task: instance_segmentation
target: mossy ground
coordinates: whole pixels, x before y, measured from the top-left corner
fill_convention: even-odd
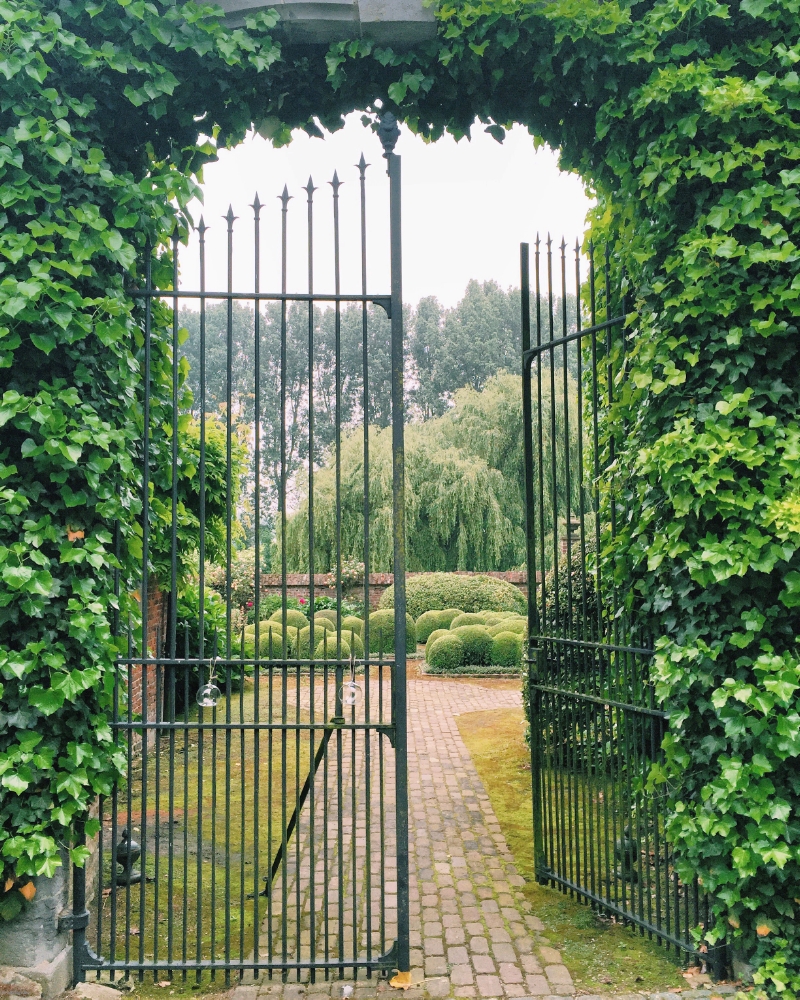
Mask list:
[[[533,876],[530,754],[524,739],[524,717],[521,707],[464,714],[456,718],[459,730],[482,780],[520,873],[527,880],[523,890],[535,913],[544,923],[546,940],[560,949],[579,991],[593,993],[657,991],[686,986],[680,961],[674,953],[618,922],[599,917],[592,909],[568,895],[536,883]]]

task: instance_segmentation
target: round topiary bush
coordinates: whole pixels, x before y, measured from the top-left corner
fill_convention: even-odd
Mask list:
[[[493,626],[500,623],[513,614],[510,612],[501,612],[487,611],[481,613],[482,621],[488,626]]]
[[[452,634],[457,636],[462,642],[464,649],[464,663],[471,665],[490,664],[493,639],[486,627],[482,625],[468,624],[452,630]]]
[[[455,608],[447,608],[439,613],[442,616],[443,628],[449,628],[454,618],[464,613],[461,609]]]
[[[298,659],[307,659],[311,658],[311,630],[310,625],[298,631],[294,646],[295,654]],[[314,624],[314,633],[315,649],[318,644],[327,634],[328,638],[328,644],[332,641],[335,649],[335,628],[323,628],[322,623],[328,626],[332,624],[326,619],[315,619]],[[333,640],[330,639],[333,634]]]
[[[360,617],[353,615],[347,615],[342,620],[342,633],[351,630],[362,636],[363,630],[363,621]]]
[[[323,639],[317,645],[315,651],[315,659],[332,660],[342,659],[345,660],[350,658],[351,650],[349,645],[343,637],[341,643],[341,656],[337,656],[337,647],[336,634],[328,632]]]
[[[494,665],[508,667],[521,666],[522,650],[522,639],[520,635],[512,632],[501,632],[493,638],[491,650],[491,663]]]
[[[479,613],[463,613],[453,618],[450,624],[450,629],[454,630],[459,627],[470,625],[484,625],[486,624]]]
[[[305,627],[309,624],[308,619],[300,610],[290,608],[286,610],[286,624],[291,627],[301,629]],[[283,623],[283,609],[279,608],[270,615],[270,621]]]
[[[394,610],[382,609],[371,613],[369,617],[369,632],[370,652],[385,653],[394,653]],[[415,653],[417,644],[415,623],[411,615],[406,614],[406,653]]]
[[[359,633],[354,630],[343,629],[341,633],[342,649],[347,644],[348,650],[348,657],[351,650],[357,658],[363,658],[364,654],[364,648],[363,641]],[[316,649],[324,649],[327,642],[327,659],[336,659],[336,653],[337,633],[328,631],[321,637]]]
[[[527,628],[527,619],[517,617],[507,619],[496,625],[492,626],[488,626],[490,633],[495,636],[502,632],[512,632],[520,636],[524,634]]]
[[[273,622],[262,622],[259,637],[259,649],[256,653],[256,640],[254,626],[252,632],[246,631],[244,636],[243,653],[245,659],[260,659],[279,658],[283,651],[283,631],[280,626]],[[291,655],[291,637],[287,633],[287,653]]]
[[[426,657],[428,664],[428,673],[441,673],[458,672],[465,662],[465,650],[461,639],[454,633],[448,631],[431,643],[430,650],[426,650]]]
[[[477,612],[482,610],[526,612],[527,600],[518,588],[502,579],[480,575],[465,575],[454,573],[422,573],[407,577],[406,584],[407,611],[416,619],[426,611],[444,608],[459,608],[466,612]],[[391,585],[381,597],[379,608],[384,609],[393,608],[394,590]]]
[[[319,611],[315,612],[314,616],[315,622],[323,618],[327,619],[332,623],[335,629],[337,622],[337,612],[333,609],[324,609]]]
[[[335,616],[333,622],[328,616],[322,612],[319,612],[314,615],[313,620],[315,630],[320,631],[336,631],[336,627]]]
[[[423,613],[416,621],[417,642],[422,643],[427,643],[430,633],[436,630],[448,627],[449,623],[446,619],[447,617],[442,611],[432,610]]]
[[[442,636],[451,634],[449,628],[441,628],[433,631],[428,638],[425,651],[425,658],[428,663],[429,661],[429,656],[433,643]]]

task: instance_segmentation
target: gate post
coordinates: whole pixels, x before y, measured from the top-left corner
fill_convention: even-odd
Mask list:
[[[404,359],[402,278],[401,209],[401,158],[392,151],[400,134],[395,116],[390,112],[382,113],[378,133],[387,158],[390,186],[391,306],[392,415],[393,491],[393,549],[395,646],[392,694],[395,735],[397,869],[397,905],[398,923],[396,960],[398,975],[391,983],[397,986],[410,986],[408,814],[406,652],[406,609],[405,572],[406,568],[404,434],[404,390],[403,381]]]

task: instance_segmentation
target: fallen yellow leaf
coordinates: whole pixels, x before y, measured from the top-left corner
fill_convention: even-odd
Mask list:
[[[759,937],[763,937],[767,936],[771,933],[771,929],[769,925],[765,924],[761,924],[756,927],[756,932]]]
[[[9,892],[13,888],[14,884],[14,878],[8,878],[5,883],[4,888],[4,892]]]

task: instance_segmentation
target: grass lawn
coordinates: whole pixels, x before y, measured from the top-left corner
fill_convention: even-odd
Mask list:
[[[544,922],[546,939],[554,946],[560,948],[578,989],[588,993],[655,991],[686,986],[679,957],[630,928],[598,916],[587,906],[566,894],[537,884],[533,875],[531,784],[529,751],[524,739],[524,719],[521,707],[464,714],[457,718],[458,727],[488,794],[520,873],[527,880],[523,890],[535,913]]]

